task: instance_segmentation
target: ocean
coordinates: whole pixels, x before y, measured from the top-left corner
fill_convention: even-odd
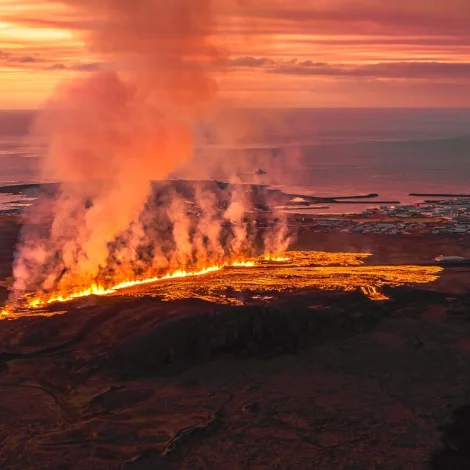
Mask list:
[[[270,185],[290,193],[320,196],[343,196],[379,193],[377,200],[390,200],[411,203],[423,199],[411,197],[408,193],[470,193],[470,109],[338,109],[307,109],[236,110],[221,112],[195,126],[196,144],[195,154],[186,166],[175,171],[172,177],[199,178],[209,177]],[[41,181],[38,167],[39,157],[43,149],[27,146],[27,134],[34,115],[34,111],[0,111],[0,185]],[[351,212],[365,209],[369,205],[339,204],[319,212]],[[12,207],[12,196],[0,195],[0,210]],[[372,199],[369,206],[375,206]]]

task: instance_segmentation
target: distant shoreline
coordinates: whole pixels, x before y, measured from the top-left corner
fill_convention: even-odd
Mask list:
[[[470,198],[470,194],[462,194],[442,193],[409,193],[409,196],[418,197],[435,197],[454,198]]]
[[[341,215],[351,218],[358,217],[364,209],[378,210],[379,206],[387,206],[394,210],[394,206],[400,206],[401,202],[397,200],[377,200],[379,193],[338,196],[319,196],[285,192],[260,184],[253,184],[247,183],[243,186],[251,187],[254,191],[265,190],[269,193],[281,193],[284,200],[283,210],[290,214],[301,213],[312,211],[312,215],[319,217],[333,217]],[[55,191],[59,185],[58,183],[8,183],[0,187],[0,194],[34,197],[43,192]],[[441,198],[470,198],[470,195],[446,193],[409,193],[410,196],[426,198],[426,197]],[[213,180],[195,180],[171,179],[176,184],[212,182],[221,185],[225,188],[229,183]],[[429,204],[439,204],[439,200],[432,201],[428,200],[422,200],[416,205]],[[10,208],[6,206],[2,213],[17,212],[22,208]],[[154,181],[157,188],[162,181]],[[340,205],[344,205],[342,210]]]
[[[15,194],[19,194],[23,193],[24,190],[31,189],[35,189],[45,185],[46,184],[53,184],[51,183],[28,183],[26,184],[11,184],[3,186],[0,186],[0,193]]]

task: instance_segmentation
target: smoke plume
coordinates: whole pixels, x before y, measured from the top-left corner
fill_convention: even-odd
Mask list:
[[[107,276],[122,280],[160,270],[214,262],[246,251],[255,238],[245,215],[253,203],[241,187],[229,192],[226,207],[221,206],[224,195],[212,187],[197,186],[189,201],[184,192],[168,187],[159,188],[157,197],[151,181],[165,179],[178,167],[189,162],[193,155],[192,124],[213,105],[217,92],[215,75],[223,61],[223,54],[214,41],[219,11],[224,7],[224,1],[196,0],[62,0],[77,16],[90,19],[90,29],[81,37],[90,52],[103,58],[103,65],[100,70],[61,85],[42,112],[34,128],[34,135],[46,145],[47,151],[42,162],[43,178],[61,183],[49,196],[43,195],[25,228],[14,268],[15,282],[14,291],[68,289],[106,280]],[[281,236],[282,231],[270,237],[270,245]],[[226,235],[222,228],[226,226],[230,228]]]

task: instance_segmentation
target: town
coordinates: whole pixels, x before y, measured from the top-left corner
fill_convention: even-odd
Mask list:
[[[366,234],[407,235],[416,234],[457,235],[463,236],[470,235],[470,198],[454,198],[434,201],[426,201],[412,205],[393,205],[367,209],[357,214],[319,215],[294,214],[292,219],[304,230],[315,232],[348,232]]]

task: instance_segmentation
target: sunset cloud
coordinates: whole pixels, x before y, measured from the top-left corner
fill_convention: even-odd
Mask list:
[[[421,94],[420,103],[447,106],[450,100],[470,107],[470,93],[455,99],[455,93],[467,90],[470,73],[470,2],[466,0],[397,0],[390,2],[379,0],[290,0],[259,0],[250,2],[250,9],[237,9],[229,3],[218,19],[218,36],[215,41],[228,57],[220,81],[221,91],[236,100],[242,96],[244,102],[272,95],[272,101],[282,105],[291,101],[290,92],[302,83],[302,89],[328,89],[331,105],[338,105],[338,95],[347,107],[361,102],[362,88],[380,80],[380,91],[373,95],[377,106],[393,105],[399,97],[390,98],[390,93],[403,93],[403,101],[407,101],[408,91],[418,81],[429,84],[412,92]],[[99,24],[103,19],[76,13],[69,7],[51,0],[0,0],[2,15],[0,22],[0,67],[17,75],[26,74],[20,81],[25,87],[27,74],[34,70],[51,74],[51,80],[56,80],[57,74],[84,73],[106,66],[107,58],[85,49],[82,39],[91,29],[112,28],[113,24]],[[15,85],[16,93],[21,101],[21,90]],[[317,106],[316,98],[312,96],[310,105]],[[37,94],[38,102],[46,98]],[[263,83],[265,88],[257,90]]]

